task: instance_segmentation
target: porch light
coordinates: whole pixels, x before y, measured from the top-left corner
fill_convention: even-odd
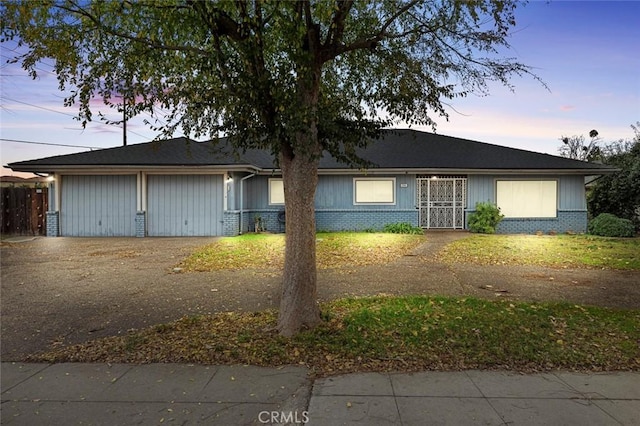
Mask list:
[[[49,182],[53,182],[55,179],[54,175],[50,175],[46,177],[46,181]]]

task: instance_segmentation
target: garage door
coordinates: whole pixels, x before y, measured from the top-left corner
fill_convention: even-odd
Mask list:
[[[147,179],[147,232],[149,236],[215,236],[222,235],[223,207],[223,179],[221,175],[149,175]]]
[[[70,175],[64,175],[61,182],[60,233],[64,236],[135,236],[136,194],[136,175],[94,175],[90,176]]]

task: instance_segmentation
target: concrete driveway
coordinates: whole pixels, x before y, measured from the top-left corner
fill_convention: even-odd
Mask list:
[[[176,273],[172,269],[195,248],[216,241],[211,238],[36,238],[17,243],[3,243],[0,249],[1,273],[2,361],[22,360],[27,354],[45,350],[53,345],[78,343],[100,337],[125,333],[130,329],[166,322],[185,316],[233,310],[251,311],[278,307],[281,276],[276,270],[250,270],[204,273]],[[379,294],[432,294],[535,301],[564,300],[576,303],[640,309],[640,272],[593,270],[561,270],[549,268],[461,265],[447,265],[436,262],[432,256],[437,250],[453,240],[467,237],[466,233],[441,232],[428,234],[428,241],[413,253],[389,265],[319,271],[318,295],[323,300],[349,296],[363,296]]]
[[[1,252],[2,296],[0,305],[2,320],[2,361],[20,359],[26,354],[45,349],[50,345],[81,342],[98,337],[123,333],[130,329],[170,321],[184,316],[219,311],[267,308],[276,293],[275,287],[265,280],[256,280],[256,285],[247,287],[238,285],[232,272],[211,274],[207,273],[186,274],[173,272],[173,268],[196,247],[216,241],[210,238],[38,238],[30,241],[2,245]],[[255,293],[255,297],[246,297]]]

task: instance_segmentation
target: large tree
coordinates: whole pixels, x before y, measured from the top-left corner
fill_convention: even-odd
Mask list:
[[[634,135],[631,139],[621,140],[608,144],[603,150],[603,159],[606,164],[619,168],[618,172],[600,177],[595,183],[588,194],[587,203],[590,215],[595,217],[602,213],[610,213],[622,218],[629,219],[634,223],[636,230],[640,230],[640,121],[635,125],[631,125]]]
[[[78,104],[80,120],[91,120],[92,99],[102,98],[107,105],[117,105],[116,92],[130,101],[126,114],[155,113],[159,107],[170,113],[156,127],[163,137],[178,131],[195,138],[225,135],[236,149],[258,148],[271,150],[283,174],[287,220],[284,278],[278,328],[283,336],[320,323],[316,294],[314,199],[319,158],[326,152],[349,164],[362,166],[354,150],[364,146],[379,129],[397,122],[435,126],[434,117],[446,117],[446,101],[472,93],[487,94],[491,81],[506,85],[514,75],[532,74],[527,66],[503,55],[507,51],[509,31],[515,24],[516,1],[480,0],[406,0],[360,1],[352,0],[154,1],[26,0],[1,3],[2,40],[17,42],[26,52],[15,59],[36,78],[38,60],[52,57],[61,88],[67,91],[66,105]]]

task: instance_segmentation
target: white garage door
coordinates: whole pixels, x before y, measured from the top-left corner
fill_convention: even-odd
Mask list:
[[[61,181],[60,232],[62,236],[135,236],[136,194],[136,175],[94,175],[90,176],[72,175],[64,175]]]
[[[221,175],[149,175],[147,179],[147,232],[149,236],[218,236],[223,234],[223,179]]]

